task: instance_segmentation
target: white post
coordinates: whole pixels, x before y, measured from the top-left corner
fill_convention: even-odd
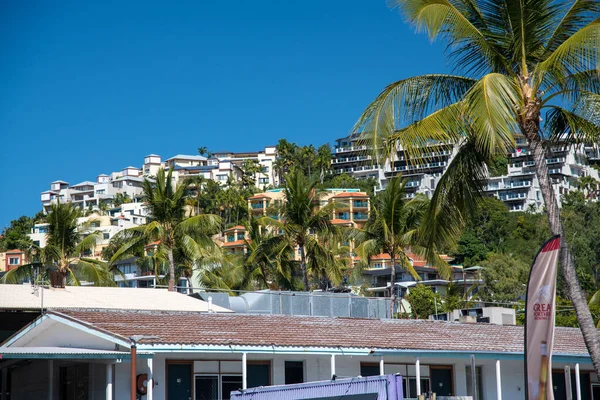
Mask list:
[[[380,370],[380,375],[385,375],[384,368],[384,361],[383,356],[381,357],[380,358],[379,366]]]
[[[245,353],[242,353],[242,389],[245,390],[247,389],[247,353],[243,352]]]
[[[333,376],[336,374],[335,359],[335,355],[333,354],[331,354],[331,376],[333,380]]]
[[[1,395],[1,400],[6,400],[7,384],[7,380],[8,378],[7,373],[8,369],[7,368],[3,368],[1,371],[2,376]]]
[[[501,373],[500,360],[496,360],[496,384],[497,396],[497,400],[502,400],[501,380]]]
[[[417,396],[421,394],[421,390],[420,373],[420,361],[418,357],[417,356],[415,365],[416,369],[416,384]]]
[[[48,376],[49,380],[48,385],[48,398],[49,400],[53,400],[54,388],[54,381],[53,360],[48,360]]]
[[[147,400],[153,400],[153,360],[154,359],[150,358],[147,361],[148,366],[147,381],[146,388],[147,386],[146,399]]]
[[[581,400],[581,389],[580,374],[580,370],[579,363],[575,364],[575,371],[576,391],[576,400]]]
[[[113,367],[113,364],[107,364],[106,369],[106,400],[112,400],[113,398],[113,375],[112,371]]]

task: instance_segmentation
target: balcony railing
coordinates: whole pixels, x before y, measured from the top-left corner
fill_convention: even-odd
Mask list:
[[[358,208],[367,208],[369,204],[367,201],[354,201],[353,203],[353,207]]]
[[[367,148],[367,146],[353,146],[349,147],[340,147],[335,149],[335,152],[338,153],[346,152],[357,151],[366,150]]]
[[[251,208],[254,209],[262,209],[264,208],[264,204],[261,202],[259,203],[251,203]]]
[[[356,220],[368,220],[369,217],[368,214],[364,213],[353,213],[353,219]]]

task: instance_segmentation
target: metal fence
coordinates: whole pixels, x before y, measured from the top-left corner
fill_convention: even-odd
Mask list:
[[[213,304],[230,309],[238,313],[259,314],[271,314],[305,316],[321,316],[340,317],[382,319],[390,318],[390,298],[369,298],[347,293],[309,292],[266,291],[247,292],[237,296],[231,296],[226,293],[202,291],[196,292],[197,296],[206,301],[211,297]]]

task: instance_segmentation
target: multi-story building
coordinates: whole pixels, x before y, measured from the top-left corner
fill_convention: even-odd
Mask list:
[[[535,164],[532,153],[524,139],[518,139],[516,150],[508,156],[508,174],[489,178],[485,189],[488,194],[502,200],[511,211],[524,211],[529,209],[537,211],[542,209],[543,201],[539,182],[535,173]],[[551,148],[546,159],[548,170],[554,189],[555,194],[560,206],[562,195],[577,188],[577,179],[586,176],[590,176],[596,179],[600,179],[598,171],[590,166],[590,162],[597,153],[597,147],[590,147],[557,145]]]
[[[223,239],[222,248],[227,251],[234,254],[244,254],[247,252],[246,233],[246,227],[239,225],[230,228],[223,231]]]
[[[0,252],[0,271],[9,271],[22,265],[27,264],[27,258],[25,252],[19,249],[13,249],[4,252]]]
[[[390,178],[400,175],[407,179],[406,187],[407,197],[412,198],[417,193],[423,193],[429,196],[433,193],[452,156],[452,146],[439,144],[429,146],[431,151],[421,155],[420,159],[413,159],[409,162],[405,152],[402,148],[398,148],[392,159],[388,161],[383,165],[379,165],[369,152],[367,146],[360,144],[358,136],[350,136],[336,140],[332,162],[332,168],[335,173],[347,173],[360,179],[373,178],[378,181],[378,190],[385,188]]]
[[[431,151],[421,154],[421,158],[408,161],[404,150],[398,149],[393,159],[380,166],[373,162],[366,146],[360,144],[356,135],[337,139],[332,160],[332,167],[335,173],[347,173],[358,178],[374,178],[378,180],[378,190],[385,188],[389,179],[394,176],[401,176],[407,179],[406,187],[407,197],[413,197],[417,193],[422,193],[430,197],[454,155],[453,147],[449,145],[437,144],[429,146]],[[502,200],[511,211],[540,210],[543,203],[539,183],[535,174],[533,156],[524,138],[517,138],[515,150],[508,157],[508,170],[506,175],[490,177],[485,189],[488,194]],[[600,151],[597,145],[575,146],[557,145],[552,148],[546,159],[557,198],[560,204],[562,195],[575,188],[577,179],[583,176],[591,176],[599,180],[598,171],[590,166],[600,162]]]

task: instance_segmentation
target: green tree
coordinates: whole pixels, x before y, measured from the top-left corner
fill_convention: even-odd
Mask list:
[[[172,169],[166,175],[164,170],[160,169],[157,174],[155,183],[146,179],[143,184],[143,199],[147,204],[150,216],[148,225],[130,228],[115,236],[124,243],[112,256],[111,263],[131,254],[132,250],[141,245],[159,241],[158,250],[167,256],[169,268],[169,290],[173,291],[175,286],[176,268],[176,261],[175,256],[180,252],[179,260],[181,265],[183,259],[199,262],[205,259],[213,260],[218,258],[220,254],[220,249],[213,241],[211,237],[216,234],[221,226],[221,218],[211,214],[202,214],[186,219],[185,205],[189,190],[189,182],[185,181],[179,184],[175,190],[172,184]]]
[[[52,205],[49,213],[46,218],[48,225],[47,245],[43,248],[35,248],[36,253],[34,263],[26,264],[11,270],[4,277],[4,283],[17,283],[28,277],[32,277],[34,268],[41,263],[47,274],[49,269],[56,271],[63,285],[67,284],[80,285],[81,280],[89,281],[101,286],[110,286],[114,285],[111,272],[107,264],[101,261],[90,258],[100,235],[97,231],[85,236],[78,233],[77,218],[81,216],[81,209],[69,203],[58,203]]]
[[[260,164],[258,160],[252,159],[248,159],[244,161],[241,170],[241,183],[243,187],[247,190],[251,190],[256,187],[256,175],[262,172],[263,168]]]
[[[371,196],[375,195],[374,194],[374,189],[378,184],[377,180],[373,178],[363,179],[359,179],[346,173],[344,173],[337,175],[330,175],[326,177],[320,187],[325,188],[358,188],[363,192],[367,193]]]
[[[597,111],[600,88],[600,77],[597,67],[600,54],[600,1],[557,2],[550,0],[479,2],[412,0],[397,0],[392,3],[400,8],[408,21],[433,39],[440,38],[447,40],[454,69],[463,75],[431,74],[401,80],[388,85],[368,107],[357,123],[357,129],[372,146],[377,156],[390,155],[400,145],[410,157],[425,152],[423,144],[435,142],[455,143],[457,152],[433,195],[431,219],[427,224],[430,232],[442,230],[449,234],[457,234],[464,221],[464,212],[476,204],[489,166],[497,155],[509,153],[516,146],[515,137],[523,138],[532,150],[535,173],[540,185],[551,232],[562,237],[560,262],[568,295],[574,304],[579,324],[596,371],[600,374],[600,342],[584,294],[579,285],[573,259],[567,244],[557,202],[545,159],[547,152],[553,142],[571,143],[599,142],[600,116]]]
[[[390,278],[390,295],[392,309],[396,298],[395,284],[397,263],[400,268],[409,272],[416,280],[420,279],[406,253],[410,251],[424,255],[435,266],[439,268],[442,275],[449,276],[449,265],[440,258],[434,248],[427,248],[423,247],[419,234],[424,214],[430,201],[423,195],[418,195],[409,201],[406,197],[405,186],[406,182],[395,176],[389,182],[385,190],[379,193],[372,203],[370,217],[364,228],[363,232],[357,236],[359,244],[356,249],[356,253],[360,259],[358,266],[366,269],[371,258],[376,255],[382,253],[389,255],[391,259]]]
[[[529,269],[529,265],[506,254],[494,254],[490,255],[489,259],[481,263],[482,268],[482,276],[485,283],[478,293],[480,297],[483,301],[498,302],[513,302],[518,300],[525,295]]]
[[[34,221],[32,218],[26,216],[22,216],[15,220],[12,220],[9,227],[4,230],[0,238],[0,251],[5,251],[14,249],[27,250],[31,247],[33,243],[28,235],[33,227]]]
[[[131,198],[128,193],[118,192],[120,193],[116,193],[116,194],[113,201],[114,206],[117,207],[125,203],[131,203]]]
[[[410,289],[409,293],[405,298],[409,303],[411,307],[411,317],[417,319],[426,319],[436,311],[436,304],[438,308],[438,312],[442,310],[440,296],[432,291],[431,287],[421,284],[417,284],[416,286]]]
[[[315,253],[308,256],[312,259],[318,258],[318,254],[326,253],[317,237],[324,235],[332,235],[338,233],[337,228],[331,224],[330,218],[333,211],[333,204],[320,207],[319,191],[317,188],[318,180],[314,179],[310,180],[298,169],[294,169],[285,176],[285,199],[280,211],[282,222],[268,217],[261,218],[261,222],[283,232],[281,236],[276,236],[276,240],[282,243],[278,246],[284,251],[298,248],[300,259],[299,265],[305,291],[310,290],[307,266],[307,250]]]

